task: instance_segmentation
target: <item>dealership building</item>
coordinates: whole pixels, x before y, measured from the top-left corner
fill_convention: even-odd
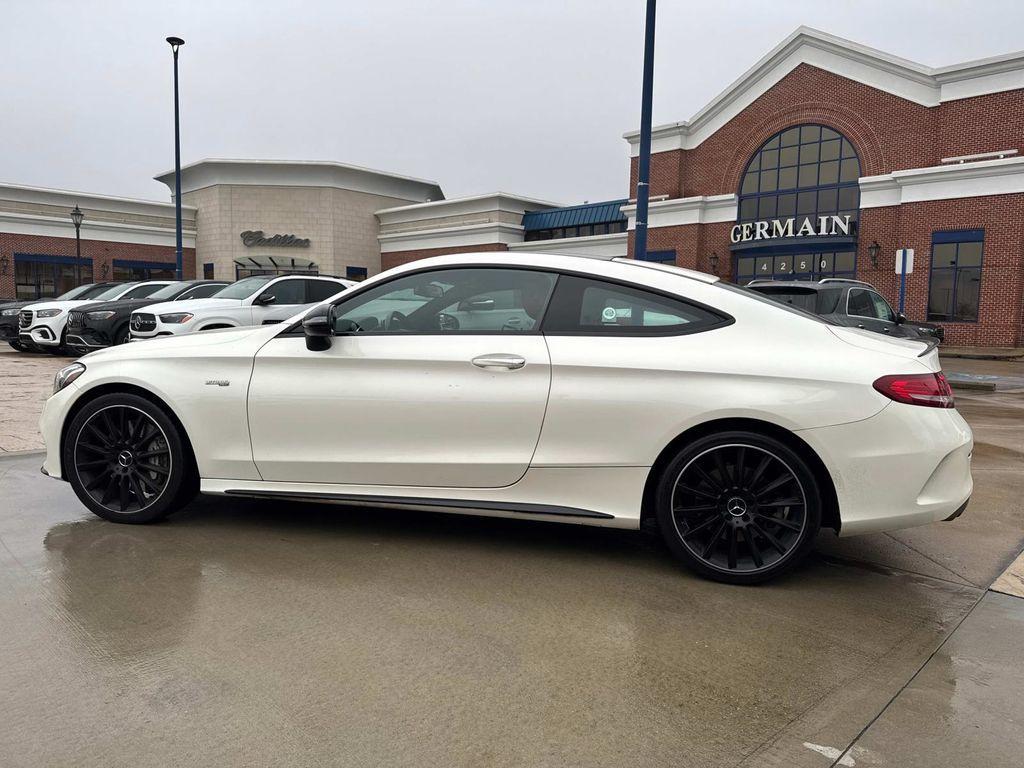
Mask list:
[[[1024,53],[934,68],[802,27],[777,46],[692,118],[653,129],[648,259],[716,273],[728,280],[853,278],[875,284],[895,307],[898,297],[897,250],[914,250],[912,272],[906,276],[905,314],[942,323],[948,344],[1024,346],[1024,106]],[[439,183],[333,162],[202,160],[181,169],[186,276],[234,278],[252,274],[301,271],[361,278],[393,266],[440,253],[499,250],[524,250],[612,257],[633,254],[638,133],[624,135],[633,159],[631,180],[623,179],[622,199],[571,206],[500,192],[446,200]],[[174,259],[174,205],[0,184],[0,296],[32,297],[55,294],[81,280],[170,275]],[[77,203],[85,213],[78,260],[69,210]],[[173,172],[155,177],[173,190]]]

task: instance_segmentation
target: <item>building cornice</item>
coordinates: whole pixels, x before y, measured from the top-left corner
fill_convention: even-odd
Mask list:
[[[698,146],[801,64],[807,64],[928,107],[933,107],[947,101],[1024,88],[1024,51],[938,68],[929,67],[808,27],[800,27],[730,85],[688,121],[657,126],[652,132],[652,153],[694,148]],[[629,142],[632,157],[638,155],[639,131],[629,131],[622,136]]]
[[[81,229],[81,239],[149,245],[176,246],[176,235],[173,227],[162,227],[93,220],[86,220]],[[69,219],[34,214],[0,211],[0,231],[5,233],[74,239],[75,231]],[[196,231],[192,229],[183,229],[183,246],[191,248],[195,247]]]
[[[509,244],[507,248],[511,251],[526,251],[534,253],[550,253],[583,256],[591,256],[605,259],[617,257],[626,257],[628,253],[628,234],[623,232],[610,234],[517,243]]]
[[[198,161],[182,167],[182,194],[217,185],[244,185],[336,188],[416,202],[444,199],[444,195],[437,182],[337,162],[211,158]],[[174,170],[155,175],[156,180],[166,184],[173,194],[174,184]]]
[[[938,200],[1024,193],[1024,156],[904,170],[882,175],[860,178],[859,183],[861,194],[860,208],[872,208]]]
[[[691,224],[701,224],[734,221],[737,217],[737,195],[733,194],[710,196],[699,196],[661,200],[650,203],[648,211],[648,229]],[[622,206],[621,210],[628,216],[628,230],[636,230],[636,203]]]
[[[60,206],[70,209],[77,204],[83,209],[125,214],[174,217],[175,207],[173,203],[103,195],[69,190],[0,183],[0,209],[7,202]],[[183,212],[194,217],[196,207],[182,205]]]
[[[506,245],[523,241],[523,226],[499,222],[486,223],[424,230],[417,230],[377,235],[382,253],[430,249],[502,244]]]
[[[376,211],[375,214],[382,225],[388,225],[440,219],[450,217],[499,212],[506,212],[520,215],[528,211],[543,210],[560,207],[557,203],[500,192],[491,193],[388,208]]]

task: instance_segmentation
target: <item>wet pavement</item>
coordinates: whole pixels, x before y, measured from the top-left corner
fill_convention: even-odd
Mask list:
[[[162,525],[121,527],[96,519],[82,508],[67,485],[39,475],[40,456],[0,458],[0,766],[258,765],[549,766],[1020,766],[1024,743],[1020,719],[1024,599],[986,591],[1024,545],[1024,396],[999,393],[957,396],[962,411],[976,429],[975,494],[966,514],[955,522],[841,541],[825,533],[809,563],[781,580],[752,589],[702,581],[677,567],[659,542],[641,533],[422,513],[203,498]]]

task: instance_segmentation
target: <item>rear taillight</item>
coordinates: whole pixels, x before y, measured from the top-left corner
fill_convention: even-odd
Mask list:
[[[933,373],[883,376],[874,382],[873,386],[877,391],[895,401],[908,404],[942,408],[954,408],[954,397],[950,386],[943,373]]]

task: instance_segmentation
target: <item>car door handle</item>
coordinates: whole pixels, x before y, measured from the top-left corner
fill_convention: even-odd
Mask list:
[[[510,370],[515,370],[523,368],[526,363],[525,358],[516,355],[500,354],[493,354],[483,355],[472,359],[472,364],[481,368],[500,368]]]

